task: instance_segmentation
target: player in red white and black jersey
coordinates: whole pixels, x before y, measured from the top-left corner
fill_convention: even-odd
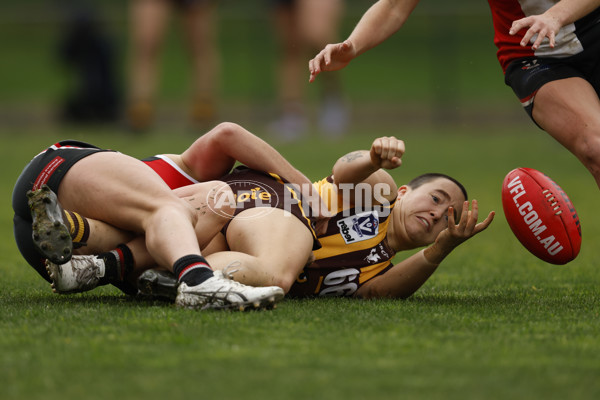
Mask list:
[[[533,121],[577,157],[592,174],[599,187],[600,180],[600,0],[487,0],[492,12],[498,58],[504,72],[507,85],[511,86],[526,111]],[[369,8],[346,41],[328,45],[313,59],[309,61],[310,82],[322,71],[333,71],[343,68],[354,58],[385,40],[401,28],[419,0],[401,0],[395,1],[379,0]]]
[[[49,221],[48,232],[54,228],[62,228],[67,217],[58,204],[79,216],[83,215],[109,224],[126,231],[145,234],[145,244],[154,260],[175,272],[181,283],[177,303],[184,307],[201,308],[212,302],[219,306],[242,306],[269,303],[282,297],[283,293],[279,287],[255,288],[245,287],[234,282],[218,282],[219,289],[199,292],[195,288],[214,281],[212,271],[201,254],[197,236],[204,235],[211,238],[228,219],[216,213],[209,213],[202,218],[198,217],[191,203],[179,198],[163,180],[142,162],[120,153],[103,149],[81,142],[64,141],[50,147],[34,158],[26,167],[16,183],[13,195],[15,237],[19,248],[25,258],[45,279],[50,280],[43,268],[42,255],[58,264],[68,261],[68,257],[48,253],[48,246],[56,243],[47,241],[36,249],[35,242],[47,231],[38,229],[36,219]],[[231,151],[252,165],[273,163],[275,170],[301,183],[310,182],[270,146],[235,124],[221,124],[192,144],[183,154],[165,156],[174,163],[162,163],[162,167],[168,165],[200,180],[207,180],[214,175],[219,176],[236,162]],[[112,279],[122,280],[133,267],[132,255],[125,245],[114,250],[117,268]],[[148,165],[166,172],[155,160],[148,160]],[[28,205],[38,214],[31,215],[27,202],[27,191],[33,191]],[[172,181],[172,187],[186,182]],[[197,185],[215,185],[208,182]],[[228,295],[226,286],[232,286]],[[30,200],[35,196],[36,205]]]
[[[531,58],[544,58],[565,59],[588,51],[597,46],[600,38],[600,30],[598,26],[600,19],[600,2],[587,0],[578,2],[582,9],[578,11],[574,9],[566,10],[572,6],[574,2],[551,0],[488,0],[490,6],[495,33],[494,42],[498,48],[497,56],[503,70],[506,71],[512,62],[520,59]],[[520,30],[529,26],[533,27],[527,32]]]
[[[42,265],[43,257],[58,264],[70,263],[70,230],[64,223],[70,219],[62,211],[61,205],[71,212],[100,220],[122,230],[143,234],[146,245],[153,257],[175,273],[180,281],[177,303],[184,307],[197,308],[226,305],[245,306],[247,296],[241,294],[239,289],[234,297],[221,292],[222,288],[230,285],[214,275],[206,260],[202,257],[196,233],[199,221],[192,206],[177,196],[153,171],[138,160],[119,152],[104,150],[82,142],[64,141],[49,147],[31,160],[18,178],[13,191],[14,229],[17,245],[28,262],[44,277],[49,280],[53,273],[45,274]],[[133,268],[133,257],[126,247],[118,246],[106,259],[112,267],[107,273],[103,271],[102,276],[126,287],[124,279]],[[254,292],[260,297],[264,295],[266,300],[284,297],[273,288],[268,293]],[[91,278],[73,274],[77,279],[86,282]],[[210,229],[215,224],[209,224],[205,229]]]

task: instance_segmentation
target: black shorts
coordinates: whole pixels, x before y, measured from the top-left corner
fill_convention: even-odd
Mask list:
[[[529,57],[516,60],[509,64],[505,74],[505,83],[512,88],[528,115],[533,120],[532,112],[536,93],[544,84],[554,81],[568,78],[577,77],[584,79],[590,83],[600,98],[600,45],[572,57],[559,59],[555,58],[543,58]]]
[[[80,160],[92,154],[109,150],[100,149],[92,145],[83,142],[67,140],[55,144],[36,156],[27,164],[18,178],[12,193],[12,204],[14,212],[13,227],[15,239],[19,250],[25,259],[45,280],[50,281],[45,268],[44,260],[35,249],[32,238],[32,219],[29,208],[26,193],[30,190],[38,189],[46,183],[56,194],[62,180],[70,168]]]
[[[274,174],[270,174],[254,170],[244,167],[238,167],[230,173],[221,178],[223,182],[227,183],[232,190],[236,201],[236,208],[234,217],[245,210],[259,207],[266,208],[265,212],[272,208],[278,208],[289,212],[303,223],[311,233],[313,237],[313,251],[321,248],[314,229],[314,220],[311,218],[307,203],[302,201],[302,196],[286,181]],[[223,228],[222,232],[225,236],[229,223]]]

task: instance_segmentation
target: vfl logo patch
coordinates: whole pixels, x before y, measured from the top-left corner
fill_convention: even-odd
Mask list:
[[[377,236],[378,232],[379,222],[378,213],[375,211],[370,211],[342,219],[337,222],[338,227],[343,238],[346,244],[354,243],[366,240]]]

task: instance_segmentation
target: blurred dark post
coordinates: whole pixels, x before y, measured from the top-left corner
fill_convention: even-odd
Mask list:
[[[61,120],[65,122],[86,123],[109,122],[119,119],[120,101],[120,94],[117,76],[115,69],[115,58],[114,49],[98,17],[96,10],[89,4],[80,1],[62,2],[65,17],[63,24],[64,30],[59,47],[59,55],[62,62],[68,69],[73,81],[73,86],[63,101],[61,112]]]

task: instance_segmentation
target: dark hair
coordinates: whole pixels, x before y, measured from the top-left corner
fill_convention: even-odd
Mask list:
[[[468,197],[467,192],[465,188],[460,182],[453,178],[447,175],[439,173],[428,173],[418,176],[410,181],[410,182],[406,185],[412,189],[415,189],[429,182],[440,178],[449,180],[457,185],[460,189],[466,200]]]

